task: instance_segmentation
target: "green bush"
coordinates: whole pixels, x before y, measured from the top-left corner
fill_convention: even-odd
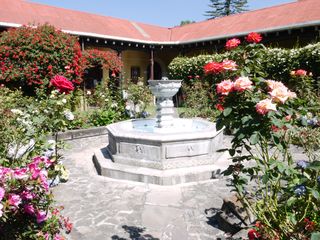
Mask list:
[[[191,79],[198,75],[203,79],[204,75],[203,66],[207,63],[213,61],[220,62],[225,59],[233,60],[242,65],[244,63],[251,72],[257,76],[273,79],[281,80],[286,83],[290,80],[290,71],[297,69],[304,69],[313,73],[314,80],[320,76],[320,70],[319,66],[320,62],[320,43],[314,43],[301,48],[286,49],[278,48],[266,48],[259,44],[259,45],[250,44],[246,46],[235,49],[235,51],[229,51],[218,54],[208,55],[201,55],[194,57],[176,57],[169,65],[169,77],[173,79],[182,79],[189,84],[190,80]],[[250,67],[247,62],[241,62],[244,58],[253,62]]]

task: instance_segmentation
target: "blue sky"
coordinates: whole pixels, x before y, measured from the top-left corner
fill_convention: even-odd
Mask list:
[[[169,27],[179,25],[182,20],[187,20],[202,21],[207,18],[203,15],[208,8],[209,0],[29,0],[29,1],[77,10],[125,19],[162,26]],[[250,9],[257,9],[266,7],[296,1],[294,0],[248,0]]]

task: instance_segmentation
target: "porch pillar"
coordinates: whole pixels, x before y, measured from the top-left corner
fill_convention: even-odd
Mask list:
[[[150,80],[154,80],[154,52],[151,48],[150,57]]]

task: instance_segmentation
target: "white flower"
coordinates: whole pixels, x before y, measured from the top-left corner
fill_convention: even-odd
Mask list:
[[[67,120],[71,121],[74,120],[74,116],[72,112],[68,110],[65,110],[64,112],[64,116],[65,116]]]
[[[87,95],[91,95],[91,91],[89,89],[86,93]]]
[[[24,115],[22,111],[18,109],[11,109],[11,112],[15,114],[22,115]]]
[[[62,103],[65,103],[63,104],[67,103],[67,101],[64,97],[64,99],[62,99]]]

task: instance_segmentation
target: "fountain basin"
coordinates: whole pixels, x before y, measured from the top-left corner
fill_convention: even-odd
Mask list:
[[[156,120],[154,119],[140,120],[132,120],[120,122],[107,126],[108,132],[109,144],[107,150],[113,161],[116,163],[162,170],[188,167],[212,164],[218,159],[219,155],[216,151],[222,140],[223,135],[221,130],[216,132],[215,124],[201,119],[174,119],[172,128],[154,128]]]

